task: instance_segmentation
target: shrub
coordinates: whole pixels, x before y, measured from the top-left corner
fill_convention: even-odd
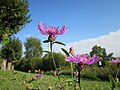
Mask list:
[[[103,80],[109,80],[108,75],[112,75],[115,76],[117,71],[117,69],[115,65],[110,66],[112,65],[108,65],[104,67],[100,67],[100,68],[94,65],[95,66],[87,66],[82,73],[82,74],[89,75],[97,76],[99,78]],[[120,72],[118,76],[120,79]]]
[[[42,66],[42,62],[41,58],[35,57],[33,58],[32,58],[28,60],[25,58],[22,59],[16,63],[15,68],[17,70],[23,71],[28,72],[26,71],[31,70],[40,69]]]
[[[53,65],[53,60],[51,56],[51,54],[47,54],[43,57],[42,62],[42,70],[47,71],[55,70],[54,63]],[[60,53],[53,53],[55,61],[57,68],[63,68],[68,66],[69,64],[65,61],[64,57],[65,56]]]
[[[42,68],[42,62],[41,58],[37,57],[33,57],[35,58],[31,58],[29,62],[29,65],[31,69],[32,70],[38,69],[37,70],[41,68]]]

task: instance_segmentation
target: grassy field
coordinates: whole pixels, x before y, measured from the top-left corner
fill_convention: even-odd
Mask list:
[[[29,82],[31,82],[30,80],[31,78],[34,74],[25,73],[25,72],[16,71],[16,72],[15,76],[12,72],[13,71],[8,71],[0,70],[0,90],[27,90],[26,86],[31,87],[35,87],[33,88],[39,87],[40,89],[41,90],[48,90],[48,87],[52,87],[54,86],[57,79],[57,78],[52,75],[43,75],[43,77],[42,78],[35,81],[32,81],[32,83]],[[81,81],[82,90],[110,90],[109,83],[110,82],[105,81],[101,81],[85,79],[82,78]],[[62,80],[66,79],[70,79],[69,76],[64,76],[66,77],[62,78]],[[61,89],[64,90],[73,90],[68,87],[68,89]],[[54,88],[53,88],[52,90],[59,90]],[[116,88],[115,90],[120,90],[120,89]]]

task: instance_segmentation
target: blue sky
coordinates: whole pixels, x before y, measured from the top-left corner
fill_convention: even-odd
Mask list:
[[[68,28],[67,32],[64,35],[58,36],[57,40],[65,43],[69,43],[81,40],[93,38],[96,38],[100,36],[108,34],[110,32],[116,32],[120,27],[120,0],[28,0],[29,2],[29,7],[32,21],[31,23],[26,25],[17,35],[22,41],[23,42],[25,42],[26,37],[33,36],[31,37],[36,37],[42,40],[45,40],[47,37],[43,35],[42,35],[38,32],[38,28],[37,26],[39,21],[44,22],[42,23],[47,23],[47,25],[53,25],[61,27],[62,25],[66,25]]]

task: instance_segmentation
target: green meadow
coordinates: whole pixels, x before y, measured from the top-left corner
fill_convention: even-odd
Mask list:
[[[12,71],[4,70],[0,70],[0,90],[31,90],[29,89],[25,86],[32,87],[33,85],[34,89],[32,90],[50,90],[51,87],[51,90],[61,90],[59,89],[57,89],[53,87],[55,85],[57,78],[53,75],[49,75],[43,74],[43,77],[40,79],[33,81],[30,84],[26,82],[30,82],[29,81],[34,74],[35,73],[28,73],[17,71],[15,71],[15,76],[14,73]],[[92,80],[90,79],[81,78],[81,82],[82,90],[111,90],[109,86],[109,82],[107,81]],[[63,81],[71,78],[69,77],[71,76],[67,75],[63,76],[61,75],[62,82]],[[62,90],[73,90],[68,86],[67,85],[67,89],[61,89]],[[119,88],[114,89],[117,90],[119,90]],[[36,88],[40,87],[39,88],[39,89]]]

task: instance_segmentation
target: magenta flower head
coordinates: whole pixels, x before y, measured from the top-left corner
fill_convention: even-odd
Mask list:
[[[78,72],[74,72],[74,76],[75,74],[76,76],[80,73]]]
[[[35,79],[37,78],[40,78],[44,75],[42,74],[35,74],[35,75],[31,77]]]
[[[113,59],[111,62],[113,63],[120,64],[120,60],[118,59]]]
[[[95,54],[91,57],[87,54],[77,55],[79,54],[75,55],[71,55],[65,58],[66,61],[68,62],[77,63],[82,65],[86,64],[89,65],[97,63],[99,60],[99,59]]]
[[[39,23],[38,26],[39,32],[44,35],[48,35],[49,40],[54,41],[56,39],[56,35],[61,35],[65,33],[67,29],[67,27],[66,26],[62,26],[62,28],[60,30],[59,27],[52,26],[48,26],[45,24]]]

